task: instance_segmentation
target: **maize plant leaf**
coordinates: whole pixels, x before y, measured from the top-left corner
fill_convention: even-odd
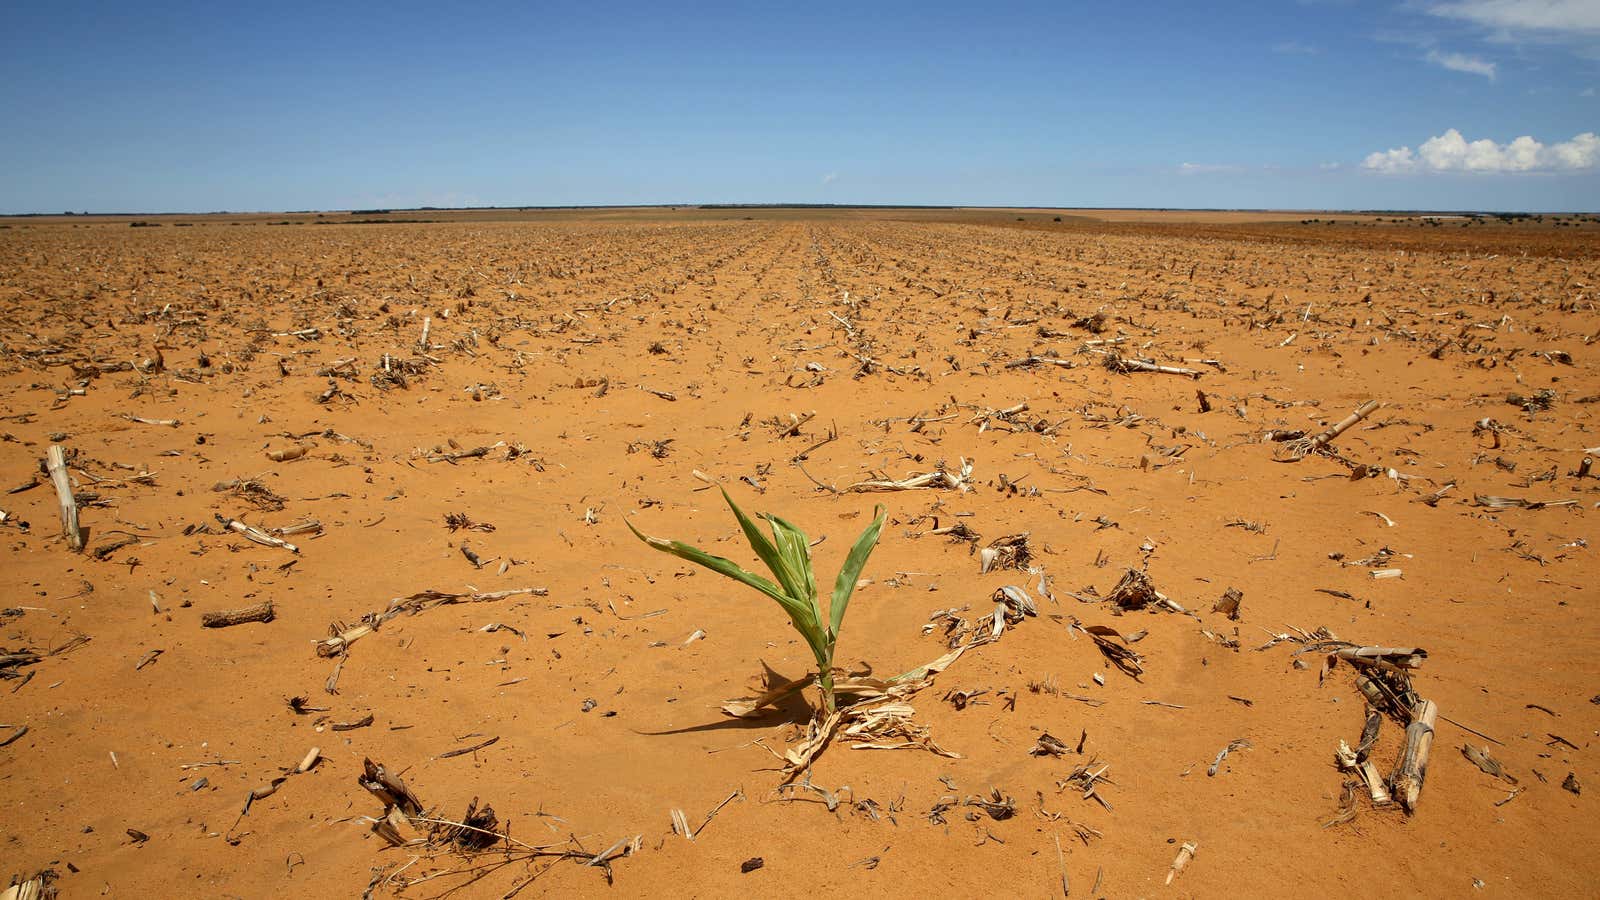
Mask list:
[[[724,489],[723,496],[736,517],[747,540],[756,554],[768,568],[791,597],[803,598],[805,595],[801,593],[802,583],[792,577],[784,558],[774,544],[763,534],[759,528],[737,505]]]
[[[808,539],[802,530],[788,521],[767,513],[765,517],[772,528],[777,548],[785,563],[786,567],[796,580],[795,589],[791,590],[792,595],[814,605],[816,592]],[[822,620],[820,613],[816,618],[819,626]]]
[[[748,571],[729,559],[713,555],[685,543],[648,536],[637,530],[631,523],[625,520],[628,527],[638,538],[654,548],[694,563],[756,589],[779,603],[785,610],[821,665],[831,659],[826,635],[816,617],[814,603],[792,597],[772,581]]]
[[[733,561],[707,553],[693,546],[680,542],[652,537],[639,532],[631,523],[625,521],[630,530],[640,539],[655,549],[671,554],[743,583],[765,594],[780,603],[787,610],[800,605],[793,601],[780,587],[769,580],[746,570]]]
[[[867,560],[876,545],[886,518],[886,510],[880,504],[875,511],[875,518],[852,547],[834,585],[829,617],[824,615],[817,592],[808,538],[800,528],[775,515],[761,514],[771,527],[770,541],[724,490],[723,495],[752,549],[775,576],[776,582],[750,572],[731,560],[708,553],[689,544],[647,536],[624,520],[635,536],[656,549],[694,563],[756,589],[780,604],[812,651],[819,668],[815,675],[788,686],[795,691],[814,681],[822,690],[824,711],[837,723],[834,677],[832,664],[837,637],[851,595]],[[729,708],[730,715],[746,715],[760,707],[759,701],[754,708],[739,711]]]
[[[830,643],[836,640],[847,608],[860,574],[877,543],[886,517],[885,506],[877,505],[874,520],[863,532],[849,552],[835,582],[830,605]]]

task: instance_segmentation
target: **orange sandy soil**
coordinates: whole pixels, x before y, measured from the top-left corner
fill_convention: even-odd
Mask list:
[[[125,220],[10,220],[0,234],[0,491],[4,513],[0,648],[43,653],[1,683],[0,746],[0,857],[8,874],[54,870],[66,896],[502,896],[537,875],[522,896],[813,896],[826,888],[888,896],[1058,896],[1063,865],[1075,897],[1352,895],[1593,896],[1599,891],[1600,678],[1594,523],[1600,480],[1571,474],[1600,441],[1600,232],[1594,224],[1443,227],[1257,220],[1110,222],[1037,211],[734,211],[428,215],[440,224],[270,225],[278,217],[188,217],[191,227],[128,229]],[[965,655],[911,701],[933,740],[960,757],[832,744],[808,775],[820,792],[779,793],[778,759],[799,736],[803,705],[744,721],[718,712],[767,666],[797,678],[811,658],[774,603],[636,542],[623,522],[757,565],[698,471],[810,530],[823,583],[881,500],[891,516],[842,629],[840,663],[899,673],[945,652],[929,615],[956,606],[975,622],[1003,584],[1027,588],[1041,612]],[[1353,643],[1426,648],[1414,686],[1456,724],[1441,720],[1418,809],[1371,809],[1332,827],[1344,784],[1333,749],[1358,740],[1365,716],[1353,673],[1296,642],[1320,628]],[[486,801],[520,842],[598,853],[638,834],[639,850],[602,867],[388,846],[368,828],[382,806],[356,783],[365,757],[385,764],[445,818]],[[548,590],[396,617],[350,646],[333,694],[314,642],[417,591]],[[1335,443],[1345,458],[1276,463],[1269,429],[1320,429],[1371,397],[1386,404]],[[69,550],[41,464],[52,441],[66,446],[89,540],[83,554]],[[928,532],[961,521],[989,541],[1027,531],[1037,571],[980,572],[972,547]],[[831,494],[877,475],[898,477],[972,462],[971,490]],[[1098,601],[1129,567],[1146,567],[1157,588],[1194,613],[1128,612]],[[1111,667],[1074,622],[1143,633],[1139,681]],[[219,531],[214,513],[271,528],[317,519],[298,556]],[[1120,337],[1122,354],[1203,370],[1203,378],[1109,372],[1087,341]],[[271,600],[276,620],[207,630],[201,614]],[[1090,758],[1109,765],[1098,802],[1058,783]],[[294,767],[315,746],[322,760],[240,815],[247,794]],[[214,484],[251,478],[284,501],[273,511]],[[694,823],[741,788],[692,843],[671,833],[670,810]],[[1517,784],[1480,772],[1460,748],[1487,745]],[[1479,494],[1576,504],[1497,511],[1474,502]],[[1387,721],[1372,758],[1387,774],[1404,739]],[[1001,821],[964,802],[997,788],[1016,811]],[[403,387],[374,385],[385,354],[414,368]],[[1030,756],[1045,730],[1084,755]],[[1239,622],[1211,609],[1229,586],[1244,592]],[[1505,398],[1553,390],[1553,407],[1528,413]],[[1162,883],[1184,841],[1199,851],[1170,887]],[[786,438],[771,418],[818,413]],[[1374,580],[1384,547],[1403,577]],[[1077,363],[1007,368],[1032,353]],[[496,529],[447,531],[450,512]],[[310,452],[285,463],[266,454],[300,443]],[[959,711],[946,692],[987,690]],[[436,462],[453,445],[487,455]],[[1218,750],[1249,740],[1207,777]],[[1073,323],[1105,313],[1099,335]]]

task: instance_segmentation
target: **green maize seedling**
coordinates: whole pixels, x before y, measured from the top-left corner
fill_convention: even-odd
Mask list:
[[[887,514],[883,505],[876,506],[874,519],[851,548],[836,579],[827,613],[819,603],[807,536],[793,524],[772,514],[758,514],[768,522],[773,537],[769,539],[723,490],[723,495],[753,550],[772,573],[777,582],[748,571],[736,563],[684,543],[647,536],[628,523],[633,534],[652,547],[697,564],[760,591],[782,607],[811,650],[819,667],[817,680],[822,693],[824,715],[831,715],[836,709],[833,661],[839,631],[854,589],[867,560],[877,543]]]

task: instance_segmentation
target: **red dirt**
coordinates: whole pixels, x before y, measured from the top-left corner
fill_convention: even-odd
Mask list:
[[[1569,475],[1600,442],[1596,227],[1091,221],[1042,211],[649,212],[424,215],[440,224],[285,225],[225,216],[130,230],[124,222],[13,220],[0,233],[0,491],[33,481],[50,442],[67,446],[89,536],[85,554],[66,547],[49,483],[3,495],[0,648],[51,651],[81,633],[89,642],[17,669],[2,690],[0,763],[6,867],[19,876],[53,868],[67,896],[358,895],[377,877],[376,895],[498,897],[542,871],[529,890],[573,896],[809,896],[834,888],[892,896],[1057,893],[1059,839],[1074,895],[1268,895],[1386,891],[1410,895],[1594,896],[1600,629],[1590,525],[1600,480]],[[757,565],[699,470],[727,485],[744,507],[783,514],[816,536],[819,580],[826,583],[878,500],[892,516],[841,632],[840,661],[898,673],[945,651],[929,614],[964,605],[975,619],[1000,585],[1025,586],[1041,613],[964,656],[911,702],[936,742],[962,757],[829,746],[809,779],[843,799],[831,813],[815,794],[779,795],[778,760],[806,710],[735,721],[716,710],[767,666],[797,678],[810,656],[774,603],[636,542],[622,521]],[[1418,810],[1372,809],[1331,828],[1343,781],[1333,749],[1360,736],[1364,703],[1345,664],[1318,686],[1322,657],[1291,642],[1255,649],[1291,628],[1430,653],[1414,684],[1443,714]],[[519,841],[600,850],[640,834],[640,851],[600,868],[389,848],[358,819],[383,810],[356,782],[365,757],[394,769],[443,817],[487,801]],[[398,617],[352,645],[336,687],[313,642],[419,590],[549,590]],[[993,538],[1025,531],[1055,599],[1027,572],[980,573],[968,546],[929,533],[936,516]],[[1334,444],[1367,478],[1328,456],[1274,463],[1269,429],[1321,429],[1371,397],[1386,404]],[[816,486],[914,474],[965,458],[974,464],[972,490],[835,495]],[[1145,564],[1157,587],[1196,614],[1127,612],[1075,598]],[[1141,681],[1112,669],[1072,622],[1145,632]],[[317,518],[298,556],[216,531],[215,513],[271,528]],[[1120,336],[1122,354],[1204,370],[1203,378],[1109,372],[1085,341]],[[425,315],[432,344],[406,388],[373,385],[384,356],[412,360]],[[1110,765],[1103,806],[1057,783],[1091,756]],[[203,630],[202,612],[274,602],[273,622]],[[315,745],[324,759],[239,815],[247,794],[290,769]],[[253,477],[285,501],[268,512],[213,484]],[[692,822],[742,788],[693,843],[671,833],[670,809]],[[1487,744],[1517,785],[1481,773],[1460,749]],[[1008,820],[959,804],[994,788],[1016,801]],[[1376,581],[1358,561],[1388,547],[1404,577]],[[1485,509],[1478,494],[1577,503],[1540,509]],[[1060,759],[1028,755],[1042,730],[1085,752]],[[1403,739],[1391,721],[1372,756],[1387,775]],[[1241,622],[1211,611],[1227,587],[1244,592]],[[1056,354],[1077,366],[1005,367],[1028,354]],[[1549,389],[1554,405],[1529,412],[1505,399]],[[1184,841],[1199,852],[1169,888],[1162,885]],[[817,411],[794,437],[763,420]],[[459,512],[496,530],[450,532],[443,517]],[[1216,752],[1238,737],[1252,742],[1206,777]],[[299,441],[312,449],[294,462],[265,455]],[[323,368],[350,359],[332,400]],[[1098,310],[1108,315],[1101,335],[1073,324]],[[454,443],[486,456],[433,462]],[[946,691],[989,691],[959,711]],[[463,538],[488,564],[476,570],[458,550]],[[980,415],[1027,401],[1008,421]],[[836,427],[838,440],[790,462]],[[295,714],[290,696],[328,711]]]

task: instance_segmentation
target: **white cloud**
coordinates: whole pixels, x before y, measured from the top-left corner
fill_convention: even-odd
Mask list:
[[[1183,162],[1178,167],[1179,174],[1190,175],[1233,173],[1242,171],[1241,167],[1236,165]]]
[[[1369,154],[1362,164],[1364,169],[1384,174],[1398,174],[1414,171],[1416,167],[1416,160],[1412,151],[1408,146]]]
[[[1322,51],[1317,47],[1292,40],[1275,43],[1271,48],[1274,53],[1286,55],[1319,55]]]
[[[1441,52],[1435,49],[1429,51],[1425,57],[1426,61],[1452,71],[1484,76],[1493,81],[1496,76],[1496,64],[1481,59],[1456,52]]]
[[[838,178],[837,172],[830,172],[825,174],[821,178],[821,184],[826,185],[834,183]]]
[[[1600,34],[1600,4],[1592,0],[1456,0],[1432,5],[1427,11],[1435,16],[1468,21],[1485,27],[1513,31],[1544,32],[1562,34]]]
[[[1415,152],[1408,146],[1370,154],[1363,161],[1363,169],[1381,174],[1477,173],[1486,174],[1583,171],[1600,168],[1600,136],[1588,131],[1567,141],[1546,145],[1525,134],[1503,145],[1486,138],[1469,142],[1455,129],[1449,129],[1442,135],[1432,137],[1421,144]]]

